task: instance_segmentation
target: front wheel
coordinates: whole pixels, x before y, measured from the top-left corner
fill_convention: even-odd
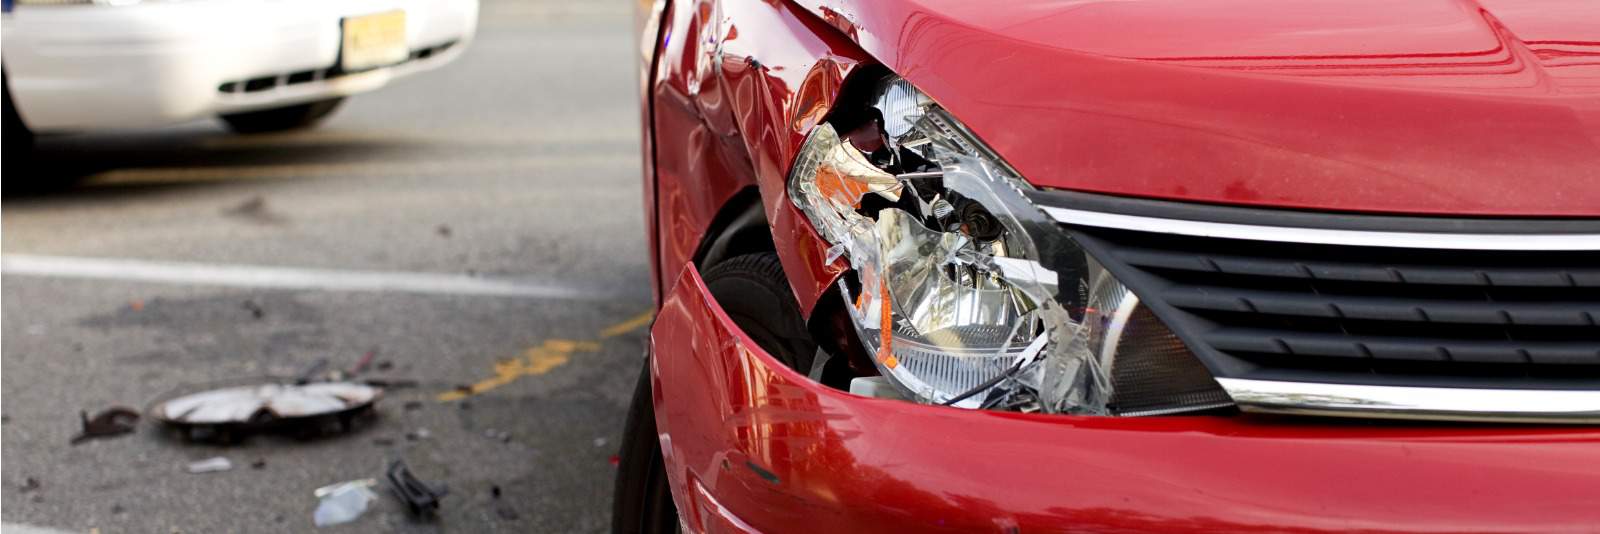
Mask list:
[[[248,112],[221,115],[221,119],[236,133],[262,133],[292,130],[312,127],[331,114],[344,101],[343,96],[301,104]]]
[[[614,488],[613,517],[613,534],[676,534],[678,530],[678,516],[671,492],[656,429],[650,381],[650,368],[647,361],[637,383],[624,428],[617,477]]]

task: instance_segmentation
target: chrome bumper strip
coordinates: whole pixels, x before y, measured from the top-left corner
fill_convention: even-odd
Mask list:
[[[1240,409],[1247,412],[1399,419],[1534,423],[1600,423],[1600,390],[1519,390],[1378,386],[1217,378],[1218,382],[1231,396]]]

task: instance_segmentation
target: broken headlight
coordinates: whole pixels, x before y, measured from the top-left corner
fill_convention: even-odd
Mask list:
[[[1168,359],[1189,371],[1199,367],[1203,388],[1216,386],[1178,340],[1146,310],[1136,315],[1138,298],[1082,250],[1058,224],[1044,215],[1023,192],[1031,187],[942,108],[903,79],[891,78],[878,88],[874,105],[857,113],[838,113],[812,130],[796,160],[789,182],[791,198],[832,246],[827,262],[847,256],[857,283],[839,283],[853,324],[880,372],[901,392],[917,401],[962,407],[1086,414],[1120,413],[1112,391],[1123,378],[1113,373],[1127,331],[1141,333],[1134,345],[1163,347],[1153,352],[1162,360],[1141,362],[1142,373],[1132,379],[1142,385],[1141,402],[1166,396],[1148,394],[1151,386],[1160,389],[1162,372],[1172,375]]]

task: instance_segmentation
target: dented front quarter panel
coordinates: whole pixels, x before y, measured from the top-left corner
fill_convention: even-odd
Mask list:
[[[659,436],[681,518],[694,531],[827,532],[1417,532],[1580,531],[1600,523],[1592,495],[1600,476],[1600,430],[1584,428],[1402,426],[1373,424],[1335,425],[1318,420],[1203,417],[1097,418],[972,411],[860,397],[826,388],[779,364],[736,328],[707,292],[693,265],[685,265],[652,330],[652,382]]]
[[[789,199],[786,185],[788,173],[807,134],[826,117],[848,73],[868,59],[864,53],[823,24],[786,4],[772,5],[756,2],[725,2],[723,9],[727,15],[728,37],[722,44],[724,78],[735,96],[732,103],[742,129],[747,150],[753,155],[757,180],[778,253],[804,314],[809,315],[811,307],[844,269],[843,262],[825,262],[828,245]]]
[[[845,77],[867,58],[858,47],[803,11],[783,2],[678,0],[670,7],[664,25],[666,34],[650,92],[655,108],[656,175],[658,266],[676,266],[692,259],[722,205],[749,186],[758,188],[778,252],[802,310],[805,314],[845,268],[844,262],[824,262],[827,245],[789,200],[785,186],[788,170],[806,135],[827,114]],[[670,287],[676,273],[669,269],[658,270],[659,287]]]

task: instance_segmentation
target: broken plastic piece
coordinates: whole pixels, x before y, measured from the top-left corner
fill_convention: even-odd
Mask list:
[[[36,477],[26,477],[24,483],[19,486],[18,491],[22,493],[26,493],[40,489],[42,486],[41,482]]]
[[[448,494],[448,488],[442,485],[429,485],[414,476],[402,460],[395,460],[390,466],[385,476],[391,491],[407,508],[412,515],[418,517],[431,517],[439,507],[439,499]]]
[[[346,371],[346,375],[354,376],[363,373],[372,363],[377,353],[377,349],[371,349],[364,354],[350,369]]]
[[[187,472],[194,474],[217,472],[227,471],[232,469],[232,462],[225,457],[220,456],[189,463],[187,466]]]
[[[903,395],[889,383],[887,379],[881,376],[869,376],[867,377],[853,377],[850,383],[850,393],[867,397],[900,400],[905,400]]]
[[[847,250],[847,246],[841,243],[832,246],[827,250],[824,264],[831,264],[837,260],[845,254]]]
[[[313,516],[314,526],[321,527],[347,523],[358,518],[366,512],[372,502],[378,497],[370,488],[376,484],[375,480],[370,478],[344,482],[319,488],[314,491],[314,495],[320,499]]]
[[[81,433],[71,438],[70,443],[76,445],[91,439],[113,437],[133,432],[140,417],[139,413],[134,409],[120,406],[116,406],[102,411],[92,418],[88,416],[87,412],[80,412],[80,416],[82,427]]]

